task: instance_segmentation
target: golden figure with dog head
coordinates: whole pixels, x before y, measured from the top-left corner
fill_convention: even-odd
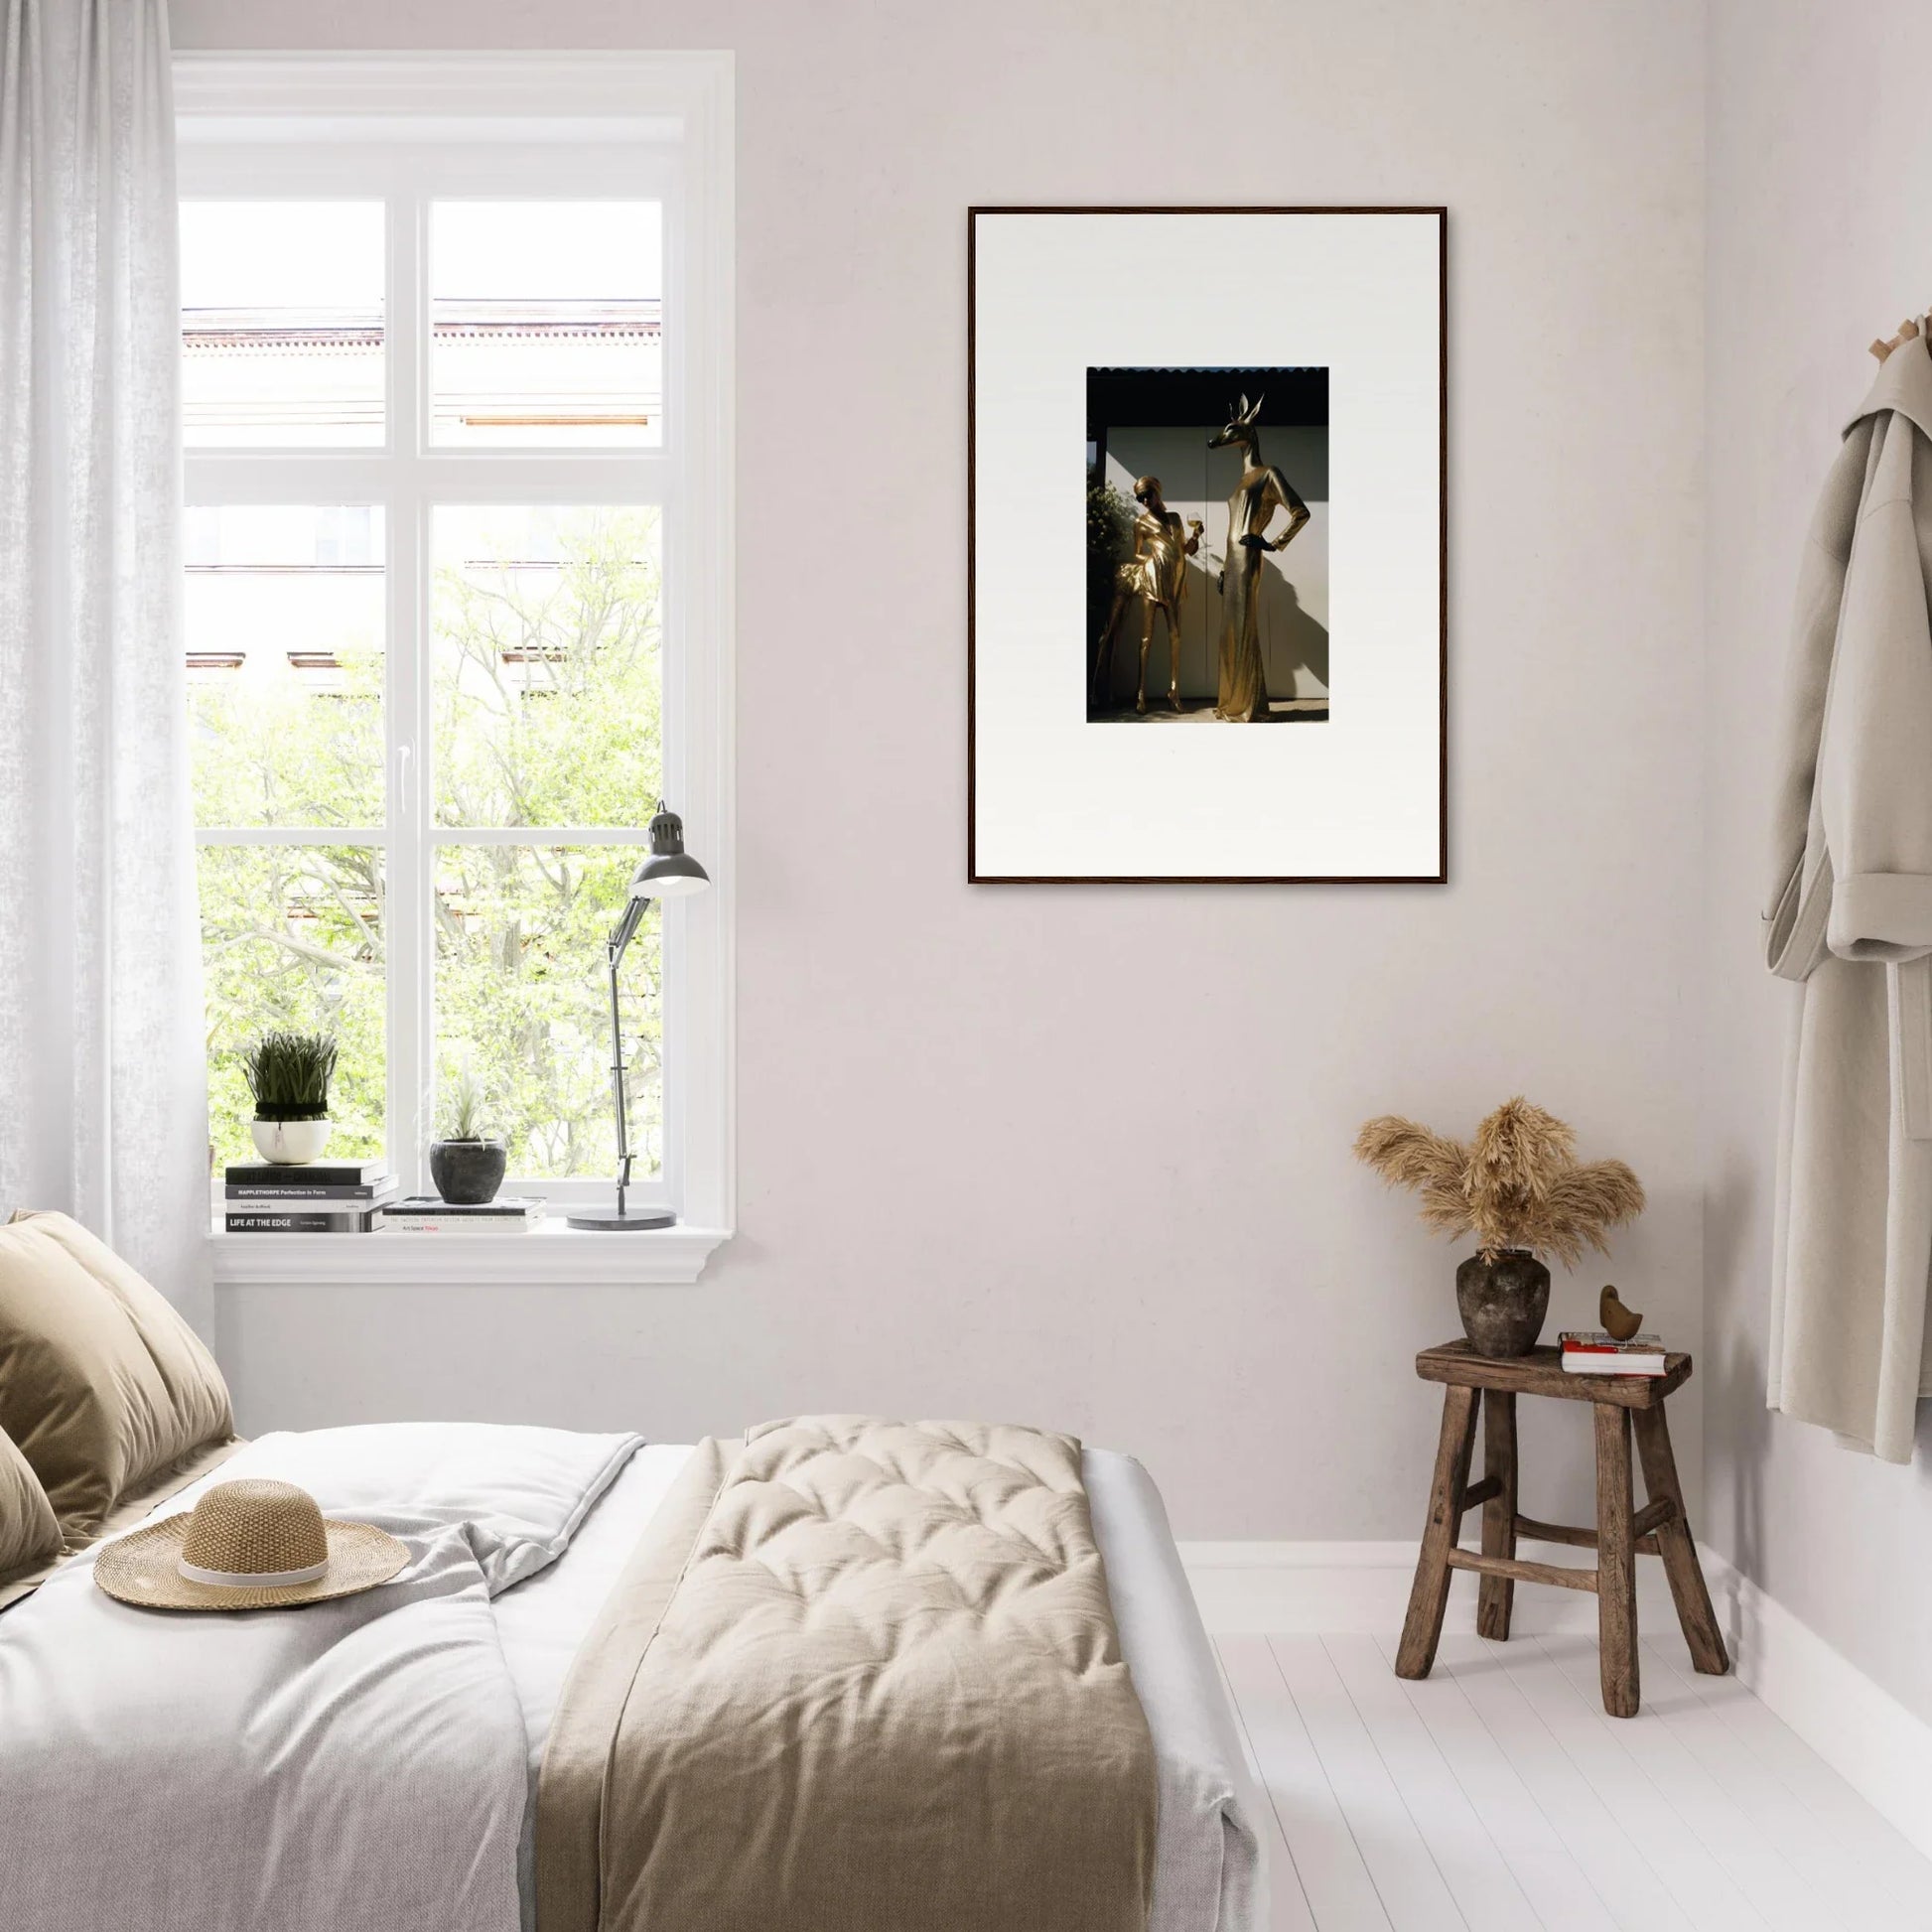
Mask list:
[[[1265,463],[1256,426],[1263,397],[1250,404],[1244,393],[1222,430],[1209,439],[1209,448],[1234,447],[1243,455],[1243,471],[1230,497],[1226,556],[1220,583],[1223,598],[1216,717],[1246,723],[1268,717],[1270,706],[1259,636],[1259,595],[1264,553],[1286,549],[1311,518],[1311,511],[1280,469]],[[1277,506],[1287,511],[1290,521],[1280,537],[1271,542],[1265,534]]]

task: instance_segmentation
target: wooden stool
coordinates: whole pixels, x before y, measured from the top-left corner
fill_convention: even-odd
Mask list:
[[[1603,1706],[1612,1717],[1634,1717],[1640,1701],[1634,1557],[1641,1553],[1661,1557],[1686,1641],[1698,1672],[1724,1675],[1729,1667],[1690,1529],[1669,1439],[1663,1401],[1693,1373],[1689,1354],[1670,1353],[1662,1377],[1604,1377],[1568,1374],[1557,1348],[1539,1347],[1526,1357],[1498,1360],[1476,1354],[1462,1339],[1418,1354],[1417,1375],[1448,1387],[1423,1544],[1396,1664],[1398,1676],[1417,1680],[1430,1674],[1439,1642],[1452,1570],[1479,1574],[1477,1633],[1499,1641],[1509,1636],[1514,1585],[1521,1581],[1596,1592]],[[1520,1393],[1593,1404],[1597,1520],[1594,1530],[1541,1522],[1519,1513],[1515,1402]],[[1594,1570],[1516,1560],[1518,1536],[1597,1550]],[[1482,1508],[1481,1554],[1459,1548],[1460,1517],[1479,1502]],[[1630,1446],[1633,1423],[1649,1500],[1633,1513]],[[1484,1418],[1485,1472],[1478,1482],[1468,1481],[1478,1405]]]

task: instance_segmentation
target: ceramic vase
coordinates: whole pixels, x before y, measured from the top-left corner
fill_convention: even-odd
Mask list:
[[[483,1205],[493,1199],[506,1173],[507,1149],[501,1142],[452,1140],[432,1143],[429,1152],[429,1165],[433,1181],[442,1200],[456,1205]]]
[[[302,1165],[318,1160],[327,1147],[334,1123],[323,1118],[295,1120],[253,1120],[250,1134],[263,1161],[279,1165]]]
[[[1551,1281],[1549,1270],[1528,1250],[1510,1249],[1486,1259],[1479,1253],[1461,1261],[1456,1272],[1457,1303],[1466,1335],[1476,1353],[1490,1358],[1514,1358],[1529,1354],[1536,1346],[1547,1312]]]

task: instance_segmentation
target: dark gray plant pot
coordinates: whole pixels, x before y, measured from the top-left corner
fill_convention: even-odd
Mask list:
[[[482,1205],[493,1200],[505,1176],[507,1154],[504,1144],[486,1141],[441,1141],[432,1144],[428,1153],[431,1174],[440,1198],[457,1205]]]
[[[1456,1272],[1457,1303],[1465,1332],[1476,1353],[1490,1358],[1516,1358],[1534,1350],[1546,1316],[1551,1283],[1550,1271],[1527,1250],[1505,1250],[1491,1261],[1474,1254],[1461,1262]]]

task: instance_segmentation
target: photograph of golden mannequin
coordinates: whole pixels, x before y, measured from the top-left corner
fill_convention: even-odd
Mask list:
[[[1221,431],[1209,439],[1208,448],[1235,447],[1243,453],[1244,470],[1230,497],[1227,554],[1220,582],[1223,604],[1216,716],[1227,721],[1248,722],[1269,717],[1270,709],[1259,636],[1259,597],[1263,554],[1285,549],[1309,521],[1311,513],[1280,469],[1264,464],[1256,423],[1264,398],[1258,397],[1251,407],[1244,393]],[[1287,510],[1291,521],[1280,539],[1270,542],[1264,533],[1277,506]]]
[[[1142,507],[1133,524],[1134,555],[1118,567],[1113,605],[1099,643],[1092,689],[1092,706],[1097,711],[1103,704],[1115,637],[1128,607],[1138,601],[1142,614],[1137,712],[1147,713],[1147,668],[1156,612],[1165,618],[1171,669],[1169,704],[1177,713],[1180,709],[1178,612],[1185,593],[1185,557],[1196,554],[1203,523],[1189,518],[1183,541],[1181,516],[1166,508],[1158,477],[1144,476],[1136,481],[1133,493]]]

